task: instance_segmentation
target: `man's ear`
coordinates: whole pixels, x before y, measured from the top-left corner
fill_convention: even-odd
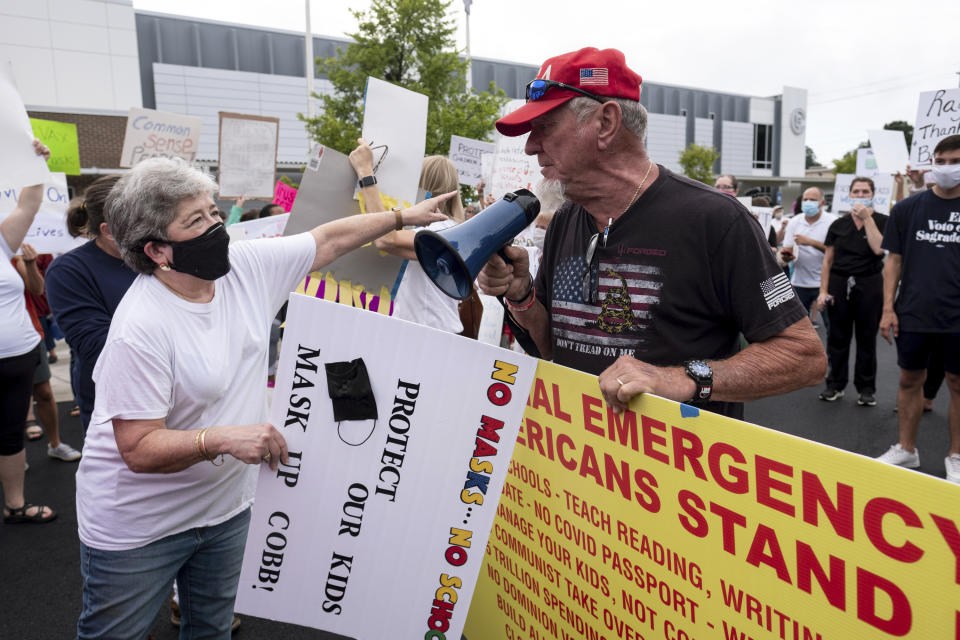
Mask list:
[[[620,105],[613,101],[609,101],[602,104],[594,116],[599,118],[598,147],[601,151],[607,149],[613,142],[622,127],[622,114]]]

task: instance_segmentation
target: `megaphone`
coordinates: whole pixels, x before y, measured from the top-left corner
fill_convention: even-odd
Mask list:
[[[473,280],[492,255],[510,243],[514,237],[536,218],[540,209],[540,203],[533,193],[524,188],[510,193],[469,220],[448,230],[437,232],[425,229],[415,235],[414,248],[421,267],[425,273],[442,292],[455,299],[464,300],[471,296]]]

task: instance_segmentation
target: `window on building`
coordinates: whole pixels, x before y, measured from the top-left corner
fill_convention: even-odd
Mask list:
[[[754,141],[753,168],[758,169],[772,169],[773,164],[772,147],[773,128],[772,125],[758,124],[754,124]]]

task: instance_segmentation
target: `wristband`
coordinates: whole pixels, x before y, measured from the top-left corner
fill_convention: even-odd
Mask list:
[[[373,175],[369,175],[359,179],[358,184],[361,188],[372,186],[377,184],[377,178]]]
[[[404,226],[403,222],[402,213],[402,209],[400,206],[396,206],[391,209],[394,212],[396,221],[395,228],[396,231],[402,230]]]
[[[509,308],[514,311],[525,311],[531,308],[536,301],[535,288],[532,283],[531,286],[527,293],[518,301],[513,301],[505,296],[504,298],[506,301]],[[523,302],[529,298],[529,301]]]
[[[521,298],[517,299],[511,299],[505,296],[504,297],[506,301],[519,305],[526,301],[528,297],[534,289],[532,278],[528,289]]]

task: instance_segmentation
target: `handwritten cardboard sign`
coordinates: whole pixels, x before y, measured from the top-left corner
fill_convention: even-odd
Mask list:
[[[279,127],[279,118],[234,113],[220,112],[219,141],[219,181],[221,198],[233,198],[244,196],[251,198],[272,198],[274,193]]]
[[[291,212],[298,190],[278,180],[275,186],[274,198],[271,203],[279,205],[287,212]]]
[[[934,149],[939,141],[945,137],[960,133],[960,89],[942,89],[934,91],[924,92],[920,94],[909,160],[912,167],[926,166],[932,164]]]
[[[66,214],[69,198],[65,173],[51,173],[43,187],[43,199],[39,210],[23,241],[30,244],[40,253],[48,253],[57,254],[66,252],[86,242],[85,238],[74,238],[69,235],[66,224]],[[0,222],[15,209],[22,187],[9,185],[11,186],[0,187]]]
[[[202,123],[201,118],[141,108],[131,108],[128,117],[120,163],[120,167],[132,167],[142,160],[157,157],[171,158],[176,157],[192,162],[196,159],[199,137]]]
[[[871,178],[875,184],[875,192],[873,204],[874,211],[885,214],[889,214],[894,185],[894,177],[889,174],[879,174]],[[851,183],[854,177],[859,177],[851,174],[836,174],[831,212],[837,214],[850,211],[852,206],[849,193]]]
[[[49,168],[53,172],[59,172],[69,175],[80,175],[81,164],[80,166],[78,137],[76,124],[30,118],[30,122],[35,136],[49,148],[51,153],[47,163]]]
[[[295,293],[290,299],[270,421],[283,432],[291,457],[275,471],[262,464],[245,552],[236,607],[239,612],[309,626],[361,640],[389,638],[460,638],[536,365],[530,357],[418,325]],[[362,359],[372,394],[363,405],[376,408],[376,419],[342,417],[331,400],[330,391],[359,375],[353,361]]]
[[[495,143],[476,140],[459,136],[452,135],[450,141],[450,148],[448,157],[457,169],[460,183],[475,187],[483,179],[482,164],[482,156],[491,153],[495,150]]]
[[[0,62],[0,151],[0,178],[7,184],[19,187],[43,183],[49,179],[50,172],[42,157],[37,156],[33,148],[34,135],[23,102],[17,89],[10,62]]]
[[[877,166],[876,158],[872,149],[868,148],[857,149],[856,175],[862,177],[876,177],[880,172]]]
[[[498,199],[507,193],[522,188],[533,191],[533,186],[543,178],[536,156],[527,156],[524,149],[529,134],[515,137],[509,137],[497,134],[496,138],[492,176],[488,185],[487,193],[491,194]],[[509,113],[523,105],[524,100],[514,100],[506,104],[502,110],[503,114]]]

